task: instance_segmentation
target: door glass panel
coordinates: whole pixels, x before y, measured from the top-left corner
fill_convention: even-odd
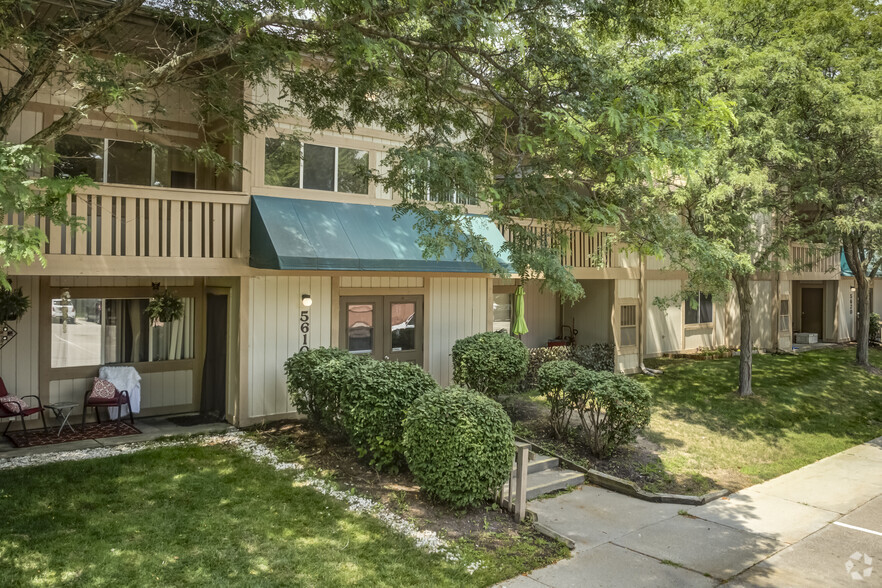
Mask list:
[[[394,352],[407,351],[411,351],[416,349],[415,319],[416,307],[415,303],[411,302],[403,303],[392,303],[390,308],[391,322],[391,350]]]
[[[373,350],[374,330],[374,304],[347,304],[347,346],[350,352],[355,353],[369,353]]]

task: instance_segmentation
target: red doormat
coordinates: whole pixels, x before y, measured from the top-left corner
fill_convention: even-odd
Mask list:
[[[41,429],[29,429],[25,437],[25,432],[19,430],[7,433],[7,437],[18,447],[39,446],[78,441],[140,434],[139,430],[130,424],[119,421],[99,423],[88,423],[84,425],[74,425],[73,432],[66,424],[63,431],[59,436],[57,427],[49,427],[48,433]]]

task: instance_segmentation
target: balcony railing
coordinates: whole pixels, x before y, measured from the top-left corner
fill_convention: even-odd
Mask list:
[[[46,218],[34,217],[27,219],[20,215],[8,214],[6,220],[8,224],[37,224],[49,236],[43,254],[60,255],[229,259],[243,257],[248,252],[243,233],[244,224],[247,220],[248,196],[188,191],[185,195],[175,190],[164,191],[151,189],[113,188],[113,194],[106,188],[101,193],[77,194],[70,197],[67,206],[71,214],[82,218],[88,230],[78,232],[68,227],[53,225]]]
[[[576,268],[614,268],[619,267],[619,259],[615,246],[609,239],[614,229],[601,229],[592,234],[587,234],[579,230],[568,230],[569,247],[561,257],[561,264]],[[548,244],[551,240],[551,231],[541,226],[532,225],[525,228],[534,234],[539,236]],[[506,240],[511,240],[514,232],[508,227],[499,227]]]
[[[821,249],[805,244],[791,244],[790,249],[790,261],[794,268],[795,273],[828,273],[832,275],[838,275],[840,271],[840,257],[838,252],[834,254],[829,254]]]

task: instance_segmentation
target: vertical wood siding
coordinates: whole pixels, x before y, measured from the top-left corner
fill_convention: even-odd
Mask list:
[[[540,281],[532,280],[526,284],[524,300],[525,321],[529,330],[522,338],[523,343],[528,347],[545,347],[549,339],[557,338],[560,331],[560,304],[558,296],[548,291],[540,291]]]
[[[249,339],[248,343],[249,363],[249,396],[248,417],[256,418],[295,412],[287,393],[286,379],[283,369],[284,362],[299,350],[302,344],[300,327],[301,295],[310,293],[313,303],[310,309],[310,330],[308,336],[308,344],[310,348],[331,346],[331,278],[322,276],[260,276],[249,279]]]
[[[645,351],[648,356],[653,356],[678,351],[681,345],[681,328],[683,321],[682,305],[678,304],[668,308],[664,312],[652,303],[656,297],[664,298],[678,294],[681,289],[681,280],[648,280],[646,286],[646,342]]]
[[[491,282],[485,278],[431,278],[429,282],[429,294],[426,306],[426,343],[428,351],[428,361],[427,370],[443,387],[452,382],[452,366],[450,356],[452,346],[458,339],[487,330],[488,287]]]
[[[421,277],[404,276],[342,276],[340,279],[340,288],[422,288],[425,280]]]
[[[141,410],[191,406],[196,402],[193,386],[193,370],[176,370],[174,371],[145,373],[141,373]],[[49,397],[51,402],[82,402],[85,391],[91,386],[92,378],[74,378],[76,379],[54,380],[50,381]]]

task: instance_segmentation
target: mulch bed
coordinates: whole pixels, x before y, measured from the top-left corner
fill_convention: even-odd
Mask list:
[[[354,488],[357,492],[380,502],[394,512],[413,521],[419,528],[432,530],[449,539],[467,538],[476,545],[491,550],[510,543],[517,535],[536,534],[531,528],[517,524],[511,516],[489,505],[462,509],[454,509],[435,502],[420,491],[420,487],[409,472],[390,473],[377,471],[359,458],[346,439],[328,434],[306,421],[287,421],[270,425],[254,431],[264,443],[278,451],[290,450],[310,466],[320,469],[343,487]]]
[[[645,490],[681,494],[701,494],[717,489],[712,481],[682,476],[673,475],[666,471],[659,457],[662,447],[639,435],[636,442],[616,449],[610,456],[601,459],[593,455],[585,444],[580,441],[577,433],[566,440],[559,440],[555,438],[548,423],[548,408],[520,395],[509,395],[499,399],[515,426],[515,434],[542,447],[555,455],[565,458],[586,469],[593,469],[632,481]],[[577,427],[577,418],[574,414],[570,426]]]
[[[66,425],[59,436],[57,427],[49,427],[47,432],[40,428],[29,429],[27,433],[20,431],[7,432],[6,436],[18,447],[41,446],[78,441],[140,434],[140,430],[126,422],[116,421],[99,423],[88,423],[84,425],[74,425],[73,431]]]

